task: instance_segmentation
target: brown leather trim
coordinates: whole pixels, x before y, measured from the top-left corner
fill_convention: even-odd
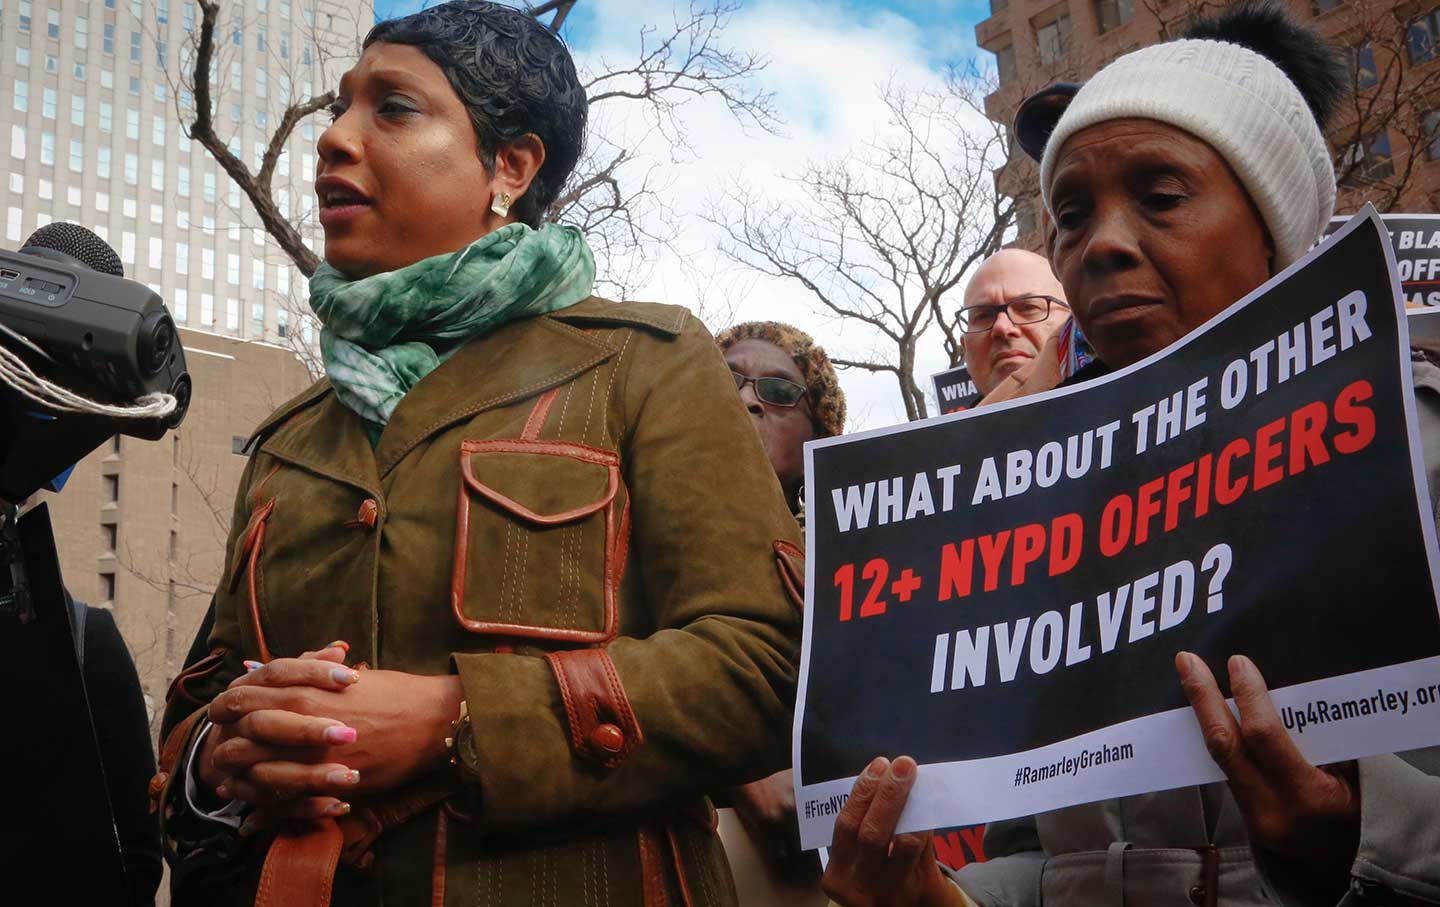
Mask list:
[[[460,456],[463,479],[458,492],[456,540],[453,559],[451,596],[452,612],[462,628],[473,633],[585,644],[606,644],[618,635],[618,592],[626,546],[618,542],[614,501],[619,485],[619,457],[616,453],[573,443],[514,440],[468,440],[462,442]],[[542,525],[562,523],[605,509],[604,625],[600,630],[581,630],[479,620],[467,617],[463,611],[468,563],[470,496],[471,487],[497,504]],[[609,473],[609,483],[604,497],[596,503],[561,514],[546,516],[536,514],[474,479],[469,460],[471,453],[488,451],[536,453],[569,457],[606,466]],[[621,560],[620,570],[615,567],[617,557]],[[628,503],[626,520],[628,533]]]
[[[592,648],[548,653],[545,657],[555,674],[569,723],[572,749],[576,755],[589,759],[607,768],[615,768],[644,742],[644,737],[610,657],[604,649]]]
[[[259,505],[260,496],[265,486],[268,482],[280,469],[281,463],[277,461],[261,480],[251,491],[251,506],[253,508]]]
[[[637,832],[638,844],[641,867],[642,897],[643,907],[668,907],[669,903],[664,865],[659,852],[662,845],[658,834],[649,828],[641,827]]]
[[[220,670],[223,666],[224,654],[227,650],[223,648],[215,648],[208,655],[186,668],[174,678],[166,693],[167,703],[178,693],[194,704],[204,706],[206,703],[188,692],[187,685],[192,681],[202,679]]]
[[[539,397],[526,422],[521,435],[521,440],[534,440],[538,439],[553,403],[560,393],[560,387],[547,391]]]
[[[439,810],[437,817],[437,824],[434,848],[432,878],[431,907],[444,907],[447,860],[447,816],[445,810]]]
[[[516,441],[486,441],[466,440],[461,444],[461,471],[466,484],[482,496],[512,513],[538,524],[548,526],[564,524],[596,512],[614,500],[619,488],[619,456],[612,452],[568,442]],[[607,491],[600,498],[570,510],[555,514],[539,514],[478,480],[474,475],[469,455],[481,452],[498,452],[531,453],[566,457],[607,467],[608,477]]]
[[[773,544],[776,556],[776,564],[780,579],[794,607],[803,614],[805,595],[805,553],[798,546],[786,540],[775,540]]]
[[[156,813],[160,807],[168,783],[175,774],[179,758],[199,722],[207,716],[207,709],[202,707],[193,712],[174,726],[162,743],[157,764],[157,770],[150,780],[147,790],[150,800],[150,813]]]
[[[207,709],[201,708],[193,712],[177,724],[166,737],[161,747],[158,765],[159,770],[173,775],[177,760],[191,732],[196,724],[207,716]]]
[[[241,575],[241,567],[250,554],[255,542],[256,527],[267,520],[274,509],[275,499],[271,498],[265,504],[254,507],[232,555],[228,570],[230,581],[229,589],[233,593],[238,587]]]
[[[247,535],[247,545],[249,556],[246,571],[249,602],[249,611],[253,633],[255,637],[260,661],[269,662],[272,657],[265,638],[259,607],[257,585],[257,576],[266,528],[266,521],[275,504],[273,499],[262,508],[262,515]]]
[[[255,907],[329,907],[335,874],[342,845],[342,833],[334,820],[323,820],[298,833],[281,833],[271,844],[264,863],[254,903]]]
[[[667,842],[672,855],[681,896],[684,907],[694,907],[694,900],[690,891],[683,861],[680,853],[679,844],[673,825],[667,820],[665,827]]]

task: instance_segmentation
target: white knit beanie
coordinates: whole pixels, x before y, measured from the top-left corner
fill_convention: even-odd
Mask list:
[[[1183,39],[1154,45],[1126,54],[1106,66],[1081,88],[1055,126],[1046,145],[1041,166],[1041,188],[1045,205],[1052,217],[1051,186],[1057,157],[1066,140],[1080,130],[1104,121],[1126,118],[1150,119],[1176,126],[1210,145],[1230,165],[1256,205],[1275,245],[1277,271],[1298,259],[1319,238],[1333,212],[1336,190],[1333,167],[1322,131],[1297,87],[1269,58],[1241,45],[1213,40]]]

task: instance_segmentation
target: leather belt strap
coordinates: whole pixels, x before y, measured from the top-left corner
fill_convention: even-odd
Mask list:
[[[261,874],[254,907],[329,907],[335,874],[342,846],[342,833],[335,820],[324,820],[300,832],[279,834],[271,844]]]

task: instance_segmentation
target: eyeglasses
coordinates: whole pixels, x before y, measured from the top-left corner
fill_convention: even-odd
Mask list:
[[[1068,310],[1069,306],[1062,300],[1046,295],[1025,295],[1008,300],[1002,304],[979,305],[961,308],[957,313],[957,321],[963,333],[980,333],[990,331],[994,326],[1001,311],[1005,311],[1012,325],[1036,323],[1046,320],[1049,316],[1052,305]]]
[[[789,380],[776,377],[752,377],[732,371],[732,376],[736,384],[737,392],[741,390],[749,383],[754,383],[757,398],[767,404],[784,407],[794,407],[806,396],[807,388]]]

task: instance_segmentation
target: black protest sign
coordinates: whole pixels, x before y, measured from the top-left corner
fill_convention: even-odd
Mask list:
[[[1435,594],[1434,533],[1418,451],[1405,332],[1379,218],[1358,219],[1294,267],[1165,351],[1113,375],[1036,397],[941,418],[807,445],[809,580],[795,758],[798,807],[806,846],[824,844],[853,779],[876,754],[911,754],[923,765],[900,828],[910,830],[997,820],[1076,803],[1219,779],[1180,687],[1172,659],[1182,649],[1200,654],[1222,678],[1228,655],[1247,654],[1261,667],[1305,755],[1318,763],[1440,742],[1440,705],[1430,701],[1440,674],[1440,625]]]
[[[965,410],[977,404],[981,397],[965,365],[935,373],[932,377],[935,395],[942,414],[948,414]]]
[[[1405,303],[1409,306],[1440,306],[1440,214],[1386,214],[1381,216],[1389,233],[1394,250]],[[1349,221],[1348,217],[1333,217],[1327,229],[1327,236]]]

